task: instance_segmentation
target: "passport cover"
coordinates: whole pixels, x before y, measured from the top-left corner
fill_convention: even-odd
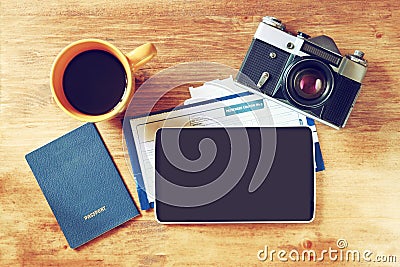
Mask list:
[[[71,248],[75,248],[91,240],[138,215],[139,213],[111,157],[102,140],[96,127],[93,123],[88,123],[26,155],[25,157]]]

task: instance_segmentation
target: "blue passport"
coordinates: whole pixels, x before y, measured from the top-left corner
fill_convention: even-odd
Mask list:
[[[71,248],[75,248],[91,240],[138,215],[139,213],[110,155],[103,142],[95,125],[90,122],[80,127],[28,154],[25,157],[33,173]]]

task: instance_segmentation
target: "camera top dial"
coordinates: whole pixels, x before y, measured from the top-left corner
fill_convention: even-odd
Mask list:
[[[262,22],[268,25],[276,28],[280,30],[285,31],[286,27],[280,20],[274,17],[268,16],[264,17],[263,16]]]
[[[364,52],[363,52],[359,50],[355,50],[354,54],[350,54],[345,56],[351,60],[352,61],[361,64],[363,66],[367,67],[368,63],[367,62],[364,58]]]

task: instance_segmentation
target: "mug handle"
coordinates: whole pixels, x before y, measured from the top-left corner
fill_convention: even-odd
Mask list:
[[[126,56],[133,69],[135,70],[139,68],[150,60],[157,54],[157,50],[153,43],[147,43],[138,47],[132,51],[126,54]]]

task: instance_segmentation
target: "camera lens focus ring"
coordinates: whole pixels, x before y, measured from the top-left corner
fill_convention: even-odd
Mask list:
[[[318,59],[310,58],[303,58],[292,63],[286,70],[284,79],[285,89],[291,101],[298,105],[305,107],[310,107],[314,108],[322,105],[329,97],[334,86],[334,77],[331,68],[326,64]]]

